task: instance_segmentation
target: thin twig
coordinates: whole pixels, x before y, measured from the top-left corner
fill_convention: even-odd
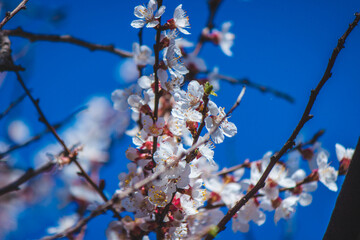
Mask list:
[[[301,143],[301,142],[298,144],[292,149],[289,151],[299,150],[303,147],[308,145],[312,145],[316,143],[319,138],[326,132],[324,131],[326,130],[322,129],[320,130],[314,134],[312,138],[306,142],[305,143]]]
[[[213,29],[215,24],[214,23],[214,19],[217,12],[219,8],[219,7],[223,1],[224,0],[208,0],[208,4],[209,12],[210,13],[208,18],[207,23],[206,25],[209,30]]]
[[[1,113],[0,114],[0,119],[1,119],[7,115],[12,108],[13,108],[21,102],[23,101],[26,96],[26,93],[23,94],[15,100],[16,101],[11,102],[7,109],[5,110]]]
[[[28,140],[25,142],[21,144],[17,144],[10,147],[4,152],[0,153],[0,159],[1,159],[12,152],[16,150],[24,147],[39,140],[46,134],[51,131],[48,128],[40,133],[32,137]],[[72,119],[72,117],[81,111],[87,108],[85,107],[83,107],[70,114],[70,115],[61,121],[53,125],[54,130],[55,129],[59,129],[60,128],[70,120]]]
[[[214,28],[215,24],[214,23],[215,16],[218,10],[220,5],[223,1],[224,0],[208,0],[208,4],[209,14],[206,24],[206,28],[210,31]],[[192,55],[197,56],[201,50],[203,45],[205,41],[207,41],[206,37],[204,37],[203,33],[201,33],[198,39],[198,42],[193,52],[192,51]]]
[[[229,173],[230,173],[242,168],[249,168],[250,166],[250,162],[246,162],[229,168],[224,169],[216,173],[217,176],[220,176],[225,175]]]
[[[101,51],[105,51],[116,55],[121,57],[128,58],[132,57],[133,55],[132,53],[127,51],[116,48],[112,45],[104,45],[93,43],[73,37],[69,35],[59,35],[41,34],[37,34],[25,31],[20,27],[13,30],[3,30],[4,34],[9,36],[20,37],[25,38],[32,42],[39,41],[61,42],[66,43],[72,44],[84,47],[92,51],[98,50]]]
[[[295,146],[295,147],[288,151],[289,152],[297,150],[305,146],[314,144],[324,133],[326,131],[322,129],[323,130],[320,130],[316,133],[314,135],[310,140],[304,143],[300,143]],[[217,176],[221,176],[235,171],[242,168],[250,168],[250,164],[251,164],[247,159],[244,163],[228,168],[224,168],[224,169],[216,173]]]
[[[143,45],[143,29],[145,28],[141,28],[138,33],[139,43],[140,47],[141,46]]]
[[[209,95],[205,93],[204,96],[204,101],[202,115],[202,119],[199,127],[195,136],[194,135],[193,144],[194,144],[198,141],[198,137],[199,138],[203,128],[204,128],[205,124],[205,120],[207,113],[207,107],[209,100]]]
[[[42,240],[49,240],[66,237],[77,232],[91,220],[91,219],[104,213],[108,210],[106,209],[110,209],[114,203],[118,202],[118,198],[116,197],[99,206],[94,210],[90,213],[90,215],[80,220],[75,226],[68,228],[64,231],[55,235],[42,238]]]
[[[18,82],[20,83],[27,95],[30,99],[37,110],[40,116],[39,121],[43,122],[49,130],[54,136],[57,140],[62,146],[67,156],[68,155],[70,154],[70,150],[69,149],[65,144],[64,142],[57,133],[53,126],[52,126],[46,118],[39,105],[39,99],[35,100],[30,91],[26,86],[19,72],[15,72],[17,77]]]
[[[31,168],[26,171],[23,175],[16,180],[9,184],[5,186],[0,188],[0,196],[4,195],[4,194],[19,190],[20,190],[19,186],[26,182],[40,174],[46,172],[50,171],[56,164],[56,162],[54,161],[49,161],[49,162],[45,164],[39,168],[34,170]]]
[[[288,94],[284,92],[282,92],[271,87],[266,86],[253,82],[246,78],[240,79],[235,78],[221,74],[217,74],[213,77],[218,78],[218,79],[227,81],[233,84],[240,84],[245,85],[249,87],[254,88],[264,93],[270,93],[277,97],[281,98],[291,103],[295,103],[295,99],[291,96]]]
[[[158,216],[157,222],[158,224],[156,231],[157,239],[162,239],[164,238],[162,230],[161,230],[163,226],[163,221],[167,214],[169,210],[171,205],[172,205],[173,200],[177,192],[176,190],[172,195],[171,199],[167,205],[165,206],[163,210]]]
[[[160,45],[161,31],[162,33],[161,26],[161,16],[158,20],[159,22],[158,27],[156,30],[156,42],[153,47],[154,48],[155,62],[153,66],[155,83],[154,90],[154,96],[154,121],[156,122],[158,119],[158,111],[160,95],[159,90],[159,79],[158,72],[160,61],[159,52],[160,54]],[[153,156],[157,149],[157,136],[153,136],[153,150],[152,155],[153,153]],[[162,5],[163,0],[158,0],[158,10]]]
[[[265,181],[269,174],[272,169],[282,156],[290,149],[294,146],[294,142],[296,137],[305,124],[307,122],[313,117],[310,112],[321,89],[327,81],[331,76],[331,71],[338,55],[341,50],[344,46],[345,41],[348,36],[358,23],[360,19],[360,14],[356,12],[355,16],[355,20],[351,23],[346,31],[343,35],[338,41],[337,45],[333,51],[324,74],[322,78],[315,89],[311,90],[311,94],[308,103],[300,120],[293,132],[287,141],[279,152],[274,154],[271,158],[269,164],[265,170],[263,174],[255,186],[242,198],[238,201],[234,207],[230,209],[217,225],[218,229],[217,234],[225,229],[225,226],[240,209],[240,208],[246,204],[248,200],[252,198],[261,188],[265,186]],[[213,239],[215,236],[208,234],[205,239],[208,240]]]
[[[0,31],[4,25],[15,15],[21,10],[24,9],[26,9],[26,5],[25,5],[28,1],[29,0],[24,0],[11,12],[7,12],[6,15],[2,21],[1,20],[0,27]]]

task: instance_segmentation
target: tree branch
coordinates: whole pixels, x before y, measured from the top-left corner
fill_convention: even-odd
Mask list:
[[[0,26],[0,31],[4,25],[15,15],[21,10],[24,9],[26,9],[26,5],[25,5],[28,1],[29,0],[24,0],[11,12],[7,12],[4,19],[1,21]]]
[[[322,129],[320,130],[314,134],[312,138],[306,142],[302,143],[301,142],[299,143],[292,149],[289,151],[301,150],[301,148],[308,145],[312,145],[316,143],[319,138],[326,132],[324,131],[326,130]]]
[[[294,142],[296,137],[307,121],[308,122],[313,116],[309,114],[320,91],[323,86],[331,76],[331,71],[337,57],[339,53],[344,46],[345,41],[348,36],[358,23],[360,19],[360,14],[356,12],[355,16],[355,20],[351,23],[346,31],[343,35],[338,41],[337,45],[333,51],[324,74],[322,78],[315,89],[311,90],[311,94],[308,103],[302,116],[299,122],[291,135],[287,141],[278,153],[276,153],[271,157],[270,162],[263,174],[257,183],[243,198],[239,200],[233,208],[231,208],[221,221],[217,224],[218,230],[217,234],[225,229],[225,226],[237,212],[240,208],[246,204],[248,200],[252,198],[259,190],[265,186],[265,181],[269,174],[272,169],[282,156],[290,149],[294,146]],[[208,234],[205,239],[208,240],[213,239],[215,236]]]
[[[4,194],[19,190],[20,190],[19,186],[26,182],[40,174],[46,172],[50,171],[56,164],[56,162],[54,161],[49,161],[49,162],[39,168],[34,170],[31,168],[26,171],[21,177],[9,184],[1,188],[0,189],[0,196],[4,195]]]
[[[156,30],[156,42],[153,47],[154,51],[155,58],[155,62],[153,66],[155,82],[154,91],[155,96],[153,97],[155,98],[154,103],[154,121],[158,121],[158,111],[160,95],[159,90],[159,79],[158,72],[160,61],[159,57],[160,49],[161,28],[161,16],[158,20],[159,22],[158,27]],[[157,149],[157,136],[153,136],[153,150],[152,154],[153,156]],[[158,10],[162,5],[162,0],[158,0]]]
[[[209,31],[214,28],[214,19],[219,7],[223,0],[208,0],[208,6],[209,12],[208,21],[207,19],[206,27]],[[196,56],[198,55],[206,39],[203,34],[204,33],[201,33],[198,39],[198,42],[192,54]]]
[[[295,99],[293,97],[286,93],[275,89],[271,87],[266,86],[253,82],[246,78],[239,79],[228,76],[221,74],[216,74],[215,78],[216,78],[227,81],[233,84],[240,84],[245,85],[252,88],[256,89],[264,93],[270,93],[277,97],[281,98],[291,103],[295,103]]]
[[[95,50],[108,52],[124,58],[129,58],[133,56],[132,53],[127,51],[116,48],[112,45],[104,45],[93,43],[73,37],[69,35],[61,35],[41,34],[37,34],[25,31],[20,27],[13,30],[4,30],[2,31],[5,35],[25,38],[32,42],[38,41],[61,42],[81,46],[90,50],[91,51],[95,51]]]
[[[204,99],[203,109],[201,113],[202,113],[202,117],[200,125],[196,133],[196,134],[193,139],[193,143],[191,144],[195,144],[200,136],[203,128],[204,128],[205,124],[205,120],[207,113],[207,107],[209,100],[209,95],[206,93],[204,93],[203,101]]]
[[[56,139],[62,146],[66,155],[69,155],[71,153],[69,149],[65,144],[64,142],[57,133],[53,126],[52,126],[46,118],[39,105],[39,99],[35,100],[33,96],[31,94],[29,90],[26,86],[19,72],[16,71],[15,74],[16,72],[17,79],[23,88],[25,92],[32,102],[38,112],[40,116],[39,121],[43,122]]]
[[[94,210],[90,213],[90,215],[80,220],[75,226],[68,228],[64,231],[55,235],[42,238],[42,240],[49,240],[66,237],[77,232],[84,226],[93,218],[102,214],[108,209],[112,208],[112,205],[117,202],[118,202],[118,198],[116,197],[99,206]]]
[[[26,96],[26,93],[23,94],[14,101],[10,103],[10,104],[6,110],[5,110],[1,113],[0,114],[0,120],[8,114],[10,110],[20,103],[21,102],[23,101]],[[1,156],[0,158],[1,160]]]
[[[224,169],[216,173],[217,176],[222,176],[235,171],[242,168],[250,168],[250,164],[251,164],[247,158],[244,163],[228,168],[224,168]],[[315,133],[311,139],[304,143],[300,143],[290,150],[289,151],[289,152],[301,149],[304,146],[311,145],[313,144],[324,134],[325,130],[321,129],[323,130],[320,130],[316,133]]]
[[[9,149],[4,152],[0,153],[0,160],[5,156],[14,151],[23,147],[27,146],[32,143],[38,140],[43,136],[49,132],[51,131],[48,129],[47,129],[42,132],[34,136],[25,142],[24,143],[11,146]],[[54,129],[59,129],[75,115],[86,108],[84,107],[77,110],[71,114],[63,120],[58,123],[57,123],[54,125],[53,126]],[[26,94],[25,95],[26,97]]]
[[[222,176],[235,171],[242,168],[250,168],[250,163],[249,161],[245,161],[244,163],[228,168],[226,168],[216,173],[217,176]]]

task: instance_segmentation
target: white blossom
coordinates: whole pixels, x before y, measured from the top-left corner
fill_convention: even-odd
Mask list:
[[[337,158],[340,162],[341,161],[344,159],[351,160],[353,156],[354,152],[354,149],[350,148],[346,148],[342,145],[338,143],[335,145]]]
[[[217,144],[222,143],[224,140],[224,136],[230,137],[234,136],[237,132],[237,129],[234,123],[228,122],[227,118],[225,118],[225,119],[220,125],[218,129],[213,133],[211,135],[212,140]],[[218,108],[216,104],[214,102],[210,101],[208,102],[208,106],[210,113],[210,115],[205,118],[205,122],[207,130],[210,131],[218,124],[219,124],[223,117],[227,116],[226,115],[224,108]]]
[[[191,34],[184,28],[189,28],[190,24],[189,22],[189,18],[186,16],[186,12],[182,9],[182,4],[181,4],[175,9],[173,19],[175,25],[178,30],[184,34]]]
[[[131,22],[131,26],[135,28],[141,28],[146,24],[146,28],[151,28],[156,27],[159,23],[159,19],[165,11],[165,6],[161,6],[158,10],[154,16],[154,14],[157,9],[157,0],[150,0],[148,3],[147,7],[140,5],[136,6],[134,9],[134,15],[139,18],[141,18],[139,20],[135,20]]]
[[[328,155],[323,151],[318,154],[317,159],[318,170],[319,176],[319,181],[323,183],[329,190],[333,191],[337,191],[338,189],[336,182],[338,174],[334,167],[328,165]]]
[[[172,74],[179,74],[184,75],[188,73],[189,72],[187,68],[185,66],[180,60],[181,56],[182,56],[181,53],[177,47],[175,43],[175,41],[170,41],[170,43],[168,47],[164,49],[164,55],[163,59],[165,64],[168,68],[169,72]]]
[[[154,63],[154,57],[150,56],[152,55],[152,51],[148,46],[144,45],[140,46],[139,43],[135,42],[134,42],[132,47],[133,49],[133,57],[135,64],[141,67],[143,67],[149,64],[151,64],[150,65]]]

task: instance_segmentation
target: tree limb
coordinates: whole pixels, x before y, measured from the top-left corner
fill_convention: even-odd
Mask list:
[[[277,97],[281,98],[291,103],[295,103],[295,99],[290,95],[286,93],[275,89],[271,87],[266,86],[253,82],[246,78],[239,79],[231,77],[226,75],[220,74],[216,74],[215,78],[221,79],[222,80],[227,81],[233,84],[242,84],[252,88],[254,88],[264,93],[270,93]]]
[[[11,12],[7,12],[3,20],[1,21],[0,26],[0,31],[4,25],[15,15],[21,10],[24,9],[26,9],[26,5],[25,5],[28,1],[29,0],[24,0]]]
[[[62,35],[42,34],[38,34],[25,31],[21,27],[11,30],[4,30],[2,31],[5,35],[25,38],[32,42],[39,41],[60,42],[72,44],[76,45],[81,46],[90,50],[91,51],[95,51],[95,50],[108,52],[124,58],[129,58],[133,56],[132,53],[127,51],[116,48],[112,45],[104,45],[93,43],[76,38],[69,35]]]
[[[22,176],[13,182],[4,187],[0,188],[0,196],[4,195],[4,194],[19,190],[20,190],[19,186],[33,178],[40,174],[51,170],[56,164],[56,162],[54,161],[49,161],[49,162],[45,164],[39,168],[34,170],[31,168],[26,171]]]
[[[38,140],[43,136],[49,132],[49,129],[47,129],[32,137],[24,143],[13,145],[8,149],[0,154],[0,160],[5,156],[16,150],[24,147]],[[75,115],[86,108],[84,107],[77,110],[61,121],[53,125],[54,130],[55,129],[59,129],[60,128],[71,119]]]
[[[1,114],[0,112],[0,120],[8,114],[10,110],[20,103],[21,102],[23,101],[26,96],[25,92],[24,94],[23,94],[14,101],[10,103],[10,105],[6,108],[8,109],[4,110]],[[0,158],[1,160],[1,156]]]

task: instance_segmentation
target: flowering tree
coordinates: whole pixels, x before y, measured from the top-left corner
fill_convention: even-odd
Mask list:
[[[83,239],[86,233],[89,221],[109,211],[113,213],[113,220],[106,229],[107,239],[148,239],[153,237],[159,239],[213,239],[228,227],[234,232],[249,232],[251,222],[260,226],[269,220],[271,212],[275,223],[292,217],[299,206],[309,206],[313,199],[311,193],[317,190],[319,183],[332,191],[338,191],[337,178],[351,170],[354,149],[345,147],[339,143],[335,145],[338,169],[332,166],[329,154],[318,141],[323,134],[323,129],[304,140],[297,137],[307,122],[312,119],[311,111],[320,91],[330,78],[333,66],[348,37],[360,20],[360,15],[356,13],[355,18],[341,37],[334,49],[322,78],[311,92],[308,102],[291,135],[278,151],[259,154],[257,160],[245,160],[236,165],[220,170],[214,153],[215,147],[238,133],[238,127],[230,118],[246,96],[246,88],[253,88],[288,102],[295,101],[289,94],[245,79],[238,79],[219,73],[218,67],[210,71],[201,53],[207,42],[217,47],[227,56],[231,56],[235,37],[231,30],[232,22],[223,22],[220,28],[215,28],[215,16],[223,0],[208,0],[209,17],[195,44],[186,40],[187,35],[194,34],[190,28],[191,17],[184,11],[185,5],[180,4],[173,9],[166,8],[166,1],[150,0],[144,5],[134,6],[134,19],[128,22],[138,34],[138,41],[132,43],[132,51],[126,51],[111,45],[103,45],[86,41],[67,35],[38,34],[26,31],[21,28],[1,30],[1,70],[15,75],[24,93],[7,107],[0,117],[6,117],[25,97],[29,99],[39,115],[39,121],[47,127],[45,131],[30,138],[27,126],[21,121],[13,121],[8,128],[8,136],[14,144],[9,146],[6,142],[1,142],[0,209],[1,234],[5,238],[7,231],[16,227],[7,219],[14,218],[31,204],[38,204],[44,196],[53,191],[53,186],[59,187],[59,202],[65,206],[76,202],[76,210],[73,214],[61,217],[57,226],[47,228],[48,235],[42,239],[53,239],[66,237],[70,239]],[[131,82],[126,87],[112,90],[111,103],[105,98],[95,98],[90,100],[87,108],[78,110],[57,124],[52,124],[23,78],[25,69],[18,64],[11,48],[11,37],[19,37],[34,41],[65,42],[93,50],[104,51],[128,59],[122,68],[123,77]],[[127,170],[119,174],[118,189],[112,193],[108,191],[100,170],[108,162],[114,142],[125,134],[131,137],[131,142],[125,153]],[[49,132],[58,141],[54,144],[45,143],[35,157],[37,167],[23,171],[12,164],[15,152],[41,138]],[[216,102],[226,93],[221,91],[220,81],[243,85],[228,112]],[[0,24],[1,28],[26,6],[25,0],[8,13]],[[59,129],[76,115],[74,123],[59,134]],[[327,235],[328,240],[332,237],[336,224],[330,224]],[[343,217],[334,213],[332,221],[343,221]],[[350,182],[344,194],[350,194],[352,190]],[[349,237],[356,236],[358,232],[352,232]],[[145,40],[147,32],[153,35]],[[305,167],[299,160],[306,162]],[[340,209],[340,213],[348,210]]]

